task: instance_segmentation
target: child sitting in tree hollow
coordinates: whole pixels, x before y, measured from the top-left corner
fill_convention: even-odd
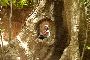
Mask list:
[[[40,32],[39,38],[43,40],[44,38],[48,38],[50,35],[49,26],[47,25],[44,26],[44,31],[42,33]]]

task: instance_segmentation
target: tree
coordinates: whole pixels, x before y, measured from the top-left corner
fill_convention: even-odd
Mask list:
[[[79,52],[78,32],[79,30],[78,30],[78,26],[79,26],[79,17],[80,17],[79,2],[77,0],[71,0],[71,2],[69,6],[66,5],[67,7],[66,8],[70,8],[70,12],[68,12],[69,9],[68,10],[66,9],[66,18],[69,19],[69,17],[67,16],[68,14],[69,13],[70,16],[70,20],[71,20],[71,30],[70,30],[71,32],[70,31],[71,35],[70,36],[71,36],[71,40],[70,40],[70,43],[69,46],[64,50],[64,52],[63,52],[64,54],[62,56],[60,60],[80,60],[80,55],[79,55],[80,53]],[[71,13],[70,13],[71,12]],[[70,15],[71,14],[71,15]],[[67,21],[68,21],[68,20]]]
[[[40,0],[39,4],[36,6],[35,6],[33,10],[29,16],[26,20],[25,22],[27,23],[23,26],[23,27],[21,31],[16,37],[16,42],[15,40],[16,44],[15,47],[18,51],[21,56],[20,57],[20,58],[25,57],[27,57],[23,60],[27,59],[32,60],[38,59],[43,60],[60,60],[58,59],[63,60],[80,60],[79,49],[78,34],[78,30],[79,32],[78,28],[80,20],[79,21],[80,15],[80,9],[79,4],[81,3],[77,0],[67,0],[69,1],[63,0],[54,0],[56,1],[50,0]],[[37,32],[36,28],[38,24],[37,23],[45,19],[49,19],[49,20],[54,22],[54,25],[53,25],[55,29],[54,32],[50,32],[53,33],[54,33],[54,34],[50,40],[48,41],[38,42],[40,41],[41,41],[41,40],[37,38]],[[53,28],[52,25],[51,27]],[[55,35],[55,39],[54,36],[54,35]],[[22,51],[24,52],[19,52]]]
[[[40,20],[47,17],[48,18],[52,18],[50,19],[55,21],[56,35],[56,39],[55,43],[52,45],[51,46],[50,52],[51,50],[50,54],[48,51],[47,53],[49,54],[45,57],[45,55],[40,58],[41,60],[45,58],[45,59],[52,59],[50,60],[54,59],[58,59],[57,60],[61,57],[60,56],[63,52],[63,51],[67,45],[66,46],[67,42],[66,39],[67,41],[67,29],[65,25],[64,24],[63,15],[62,17],[64,6],[63,5],[63,1],[56,0],[56,1],[47,0],[43,0],[42,2],[41,0],[39,6],[37,6],[33,13],[30,15],[26,22],[26,26],[25,26],[20,34],[21,35],[17,35],[21,37],[21,40],[26,39],[27,33],[29,33],[29,31],[33,31],[34,33],[35,29],[34,28],[36,23]],[[41,50],[40,48],[41,51],[44,49],[44,47],[46,50],[50,48],[48,46],[45,48],[45,46],[42,44],[43,45]],[[41,56],[40,54],[38,57],[38,55],[35,57],[33,58],[35,59]],[[41,47],[36,46],[35,48],[38,47],[39,48]],[[53,13],[51,9],[53,8]],[[38,52],[40,53],[39,50]],[[51,56],[49,55],[52,54]],[[47,57],[50,56],[49,58]],[[54,7],[53,5],[54,3]],[[38,45],[40,45],[39,43]],[[52,50],[53,48],[53,52]],[[36,49],[35,51],[37,51]],[[59,7],[61,8],[58,8]],[[54,48],[53,46],[54,45]],[[35,56],[35,53],[34,54]]]

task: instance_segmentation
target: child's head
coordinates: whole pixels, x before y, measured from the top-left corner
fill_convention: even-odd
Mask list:
[[[44,28],[47,30],[49,29],[49,26],[47,25],[46,24]]]

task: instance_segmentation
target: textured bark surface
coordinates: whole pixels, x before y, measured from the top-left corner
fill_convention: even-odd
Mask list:
[[[26,24],[25,25],[17,37],[21,38],[20,39],[16,38],[20,43],[21,45],[22,42],[26,42],[28,44],[29,50],[28,52],[30,53],[26,54],[26,57],[28,54],[30,58],[29,59],[33,60],[40,59],[38,60],[42,60],[46,59],[44,60],[48,59],[48,55],[51,55],[52,53],[53,46],[52,46],[55,40],[54,38],[55,32],[56,31],[51,31],[51,37],[53,37],[48,40],[50,41],[43,41],[39,39],[38,40],[37,34],[37,30],[35,30],[38,22],[40,22],[40,19],[43,23],[42,19],[43,21],[43,19],[48,20],[49,17],[49,21],[50,19],[53,23],[52,15],[51,12],[52,12],[50,8],[51,7],[52,8],[54,8],[50,6],[52,5],[47,2],[49,1],[47,0],[43,0],[39,2],[41,3],[36,7],[34,11],[32,11],[32,13],[26,20]],[[51,30],[54,30],[53,27],[54,29],[54,26],[50,21],[51,27],[50,26]],[[23,55],[25,55],[24,53]],[[47,5],[48,4],[48,7]]]
[[[64,13],[64,1],[60,0],[62,1],[57,0],[55,1],[54,2],[54,16],[56,28],[56,41],[55,41],[53,53],[50,59],[51,60],[59,60],[65,48],[68,46],[67,42],[68,38],[67,40],[68,34],[67,36],[68,32],[66,24],[65,26],[66,22],[64,20],[63,15],[64,17],[63,11]]]
[[[73,0],[70,0],[70,4],[69,2],[70,5],[66,5],[65,4],[66,8],[70,8],[68,9],[66,9],[66,19],[70,19],[71,24],[70,28],[71,26],[70,31],[71,29],[70,33],[72,34],[70,34],[71,38],[69,46],[65,49],[62,56],[60,60],[80,60],[79,46],[78,37],[78,30],[77,26],[79,26],[79,19],[80,15],[79,6],[79,2],[76,0],[77,1]],[[67,16],[68,12],[70,16],[70,17]],[[67,11],[71,10],[70,11],[70,12]],[[68,6],[69,6],[70,7],[68,7]]]
[[[33,37],[28,39],[31,41],[28,43],[32,43],[28,45],[31,47],[32,47],[31,50],[35,50],[33,52],[33,58],[34,60],[38,58],[40,60],[45,60],[43,59],[48,60],[59,60],[64,50],[67,45],[67,35],[68,37],[67,33],[68,31],[66,26],[64,25],[66,24],[63,18],[64,4],[64,2],[62,1],[57,0],[52,2],[51,4],[50,1],[51,0],[45,0],[41,1],[41,2],[32,13],[27,19],[26,22],[26,27],[25,25],[21,32],[18,36],[20,37],[23,42],[25,38],[26,39],[27,39],[27,35],[31,34],[30,35],[29,37],[31,37],[33,33],[31,32],[36,32],[34,28],[35,28],[35,26],[38,21],[43,19],[44,18],[49,18],[53,21],[55,22],[55,26],[54,24],[53,27],[51,26],[52,29],[54,27],[56,31],[57,32],[53,31],[53,33],[56,33],[53,35],[52,34],[53,39],[52,37],[49,41],[43,42],[45,41],[41,42],[36,42],[32,40],[34,40],[39,41],[37,37],[37,40],[33,34]],[[32,44],[33,42],[33,46],[30,46]],[[54,36],[54,35],[55,35],[55,39]],[[50,32],[52,33],[52,31]]]
[[[12,43],[11,47],[12,45],[13,47],[13,43],[15,47],[11,49],[13,50],[14,49],[13,53],[14,52],[16,51],[17,53],[15,58],[18,57],[22,59],[20,60],[79,60],[79,52],[78,35],[77,26],[75,26],[79,24],[79,13],[78,8],[79,10],[77,0],[54,0],[56,1],[50,0],[40,0],[40,2],[34,9],[31,13],[26,19],[25,23],[18,35],[16,36],[15,40],[10,43]],[[51,35],[49,39],[47,41],[47,39],[43,41],[39,39],[38,38],[38,32],[39,32],[38,28],[41,28],[39,29],[44,30],[40,27],[43,27],[44,23],[47,19],[48,21],[48,25],[50,22],[50,29]],[[18,21],[15,18],[14,22]],[[13,55],[12,51],[10,50],[11,54]],[[11,48],[7,48],[9,49]],[[23,13],[22,14],[23,16]]]

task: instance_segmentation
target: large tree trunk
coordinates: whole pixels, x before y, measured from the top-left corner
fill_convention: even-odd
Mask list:
[[[63,1],[55,0],[57,1],[47,0],[44,0],[40,1],[39,7],[38,5],[36,8],[32,14],[28,17],[26,21],[26,25],[24,26],[22,30],[19,34],[16,39],[21,43],[18,44],[22,44],[27,40],[29,43],[29,47],[32,49],[28,52],[31,53],[33,53],[28,55],[31,57],[35,60],[35,59],[44,60],[59,60],[64,50],[67,45],[67,33],[68,31],[66,26],[65,25],[66,23],[63,18],[64,5],[63,7],[64,3]],[[55,22],[55,27],[56,33],[54,30],[55,34],[56,34],[53,42],[52,41],[48,43],[47,42],[43,43],[40,42],[40,43],[37,42],[38,38],[35,38],[35,35],[33,35],[33,31],[34,33],[36,32],[35,27],[36,23],[38,23],[38,21],[43,19],[44,18],[49,18],[53,21]],[[51,40],[53,40],[52,38]]]
[[[50,42],[46,42],[42,41],[44,42],[38,42],[42,40],[38,39],[37,34],[37,30],[35,30],[36,28],[37,23],[41,20],[46,19],[44,18],[48,18],[53,21],[54,21],[53,17],[52,16],[52,11],[53,5],[50,4],[53,3],[49,0],[40,0],[40,1],[39,5],[35,7],[35,8],[32,12],[30,16],[26,19],[26,24],[25,25],[19,34],[19,36],[18,34],[16,39],[18,42],[20,47],[21,46],[24,50],[22,50],[27,52],[24,53],[24,55],[23,52],[19,54],[22,54],[23,54],[21,57],[20,55],[21,58],[27,56],[27,54],[29,58],[27,59],[32,60],[37,60],[35,59],[43,60],[47,60],[49,55],[52,54],[52,50],[53,48],[52,44],[54,43],[54,38],[53,40],[52,38]],[[20,51],[23,49],[19,48],[17,49]],[[24,44],[26,47],[23,47]]]
[[[69,12],[71,15],[70,14],[71,26],[71,33],[70,31],[71,35],[71,40],[69,45],[64,51],[62,56],[60,60],[80,60],[79,46],[78,37],[78,32],[79,20],[80,14],[79,5],[79,1],[77,0],[71,0],[71,5],[69,6],[71,11],[72,12]],[[68,18],[67,13],[68,15],[68,10],[67,12],[66,10],[66,18]],[[66,1],[65,0],[65,2],[66,2]]]
[[[53,13],[54,17],[53,15],[55,22],[55,24],[56,28],[55,26],[56,30],[56,40],[54,44],[54,49],[52,54],[49,60],[59,60],[61,56],[62,55],[64,50],[66,47],[67,46],[68,46],[67,40],[69,39],[67,39],[68,35],[67,36],[68,32],[65,20],[64,19],[64,12],[63,14],[64,10],[64,1],[63,0],[59,1],[61,0],[55,0],[54,3],[54,12]]]
[[[78,33],[76,25],[80,24],[77,22],[79,22],[79,18],[78,3],[76,2],[79,2],[75,0],[71,0],[71,6],[69,6],[71,11],[70,13],[71,15],[69,19],[67,16],[67,12],[64,11],[66,11],[64,7],[65,6],[64,4],[66,3],[63,3],[67,1],[63,0],[65,1],[61,0],[54,0],[56,1],[50,0],[40,0],[40,1],[39,5],[35,7],[35,8],[32,12],[30,16],[26,19],[26,22],[25,27],[24,25],[21,31],[17,36],[16,39],[17,43],[17,47],[15,48],[17,48],[20,55],[20,58],[23,58],[20,60],[37,60],[35,59],[39,60],[37,59],[42,60],[60,60],[58,59],[63,60],[79,60],[79,52],[78,48],[79,49],[78,39],[77,35],[78,37]],[[50,18],[49,19],[55,22],[55,29],[53,33],[56,33],[54,35],[55,35],[55,39],[53,35],[53,37],[48,43],[48,41],[46,42],[43,41],[39,42],[41,40],[36,37],[37,35],[37,30],[35,30],[36,26],[36,24],[41,20],[46,18]],[[68,29],[69,29],[69,34],[71,33],[71,38],[69,46],[68,45],[67,41],[68,39],[67,40],[68,34]],[[70,32],[70,28],[69,28],[67,29],[66,23],[68,22],[68,19],[72,20],[70,21],[71,23],[71,30]],[[52,28],[54,27],[52,26],[51,26]],[[24,52],[19,52],[22,51]]]

